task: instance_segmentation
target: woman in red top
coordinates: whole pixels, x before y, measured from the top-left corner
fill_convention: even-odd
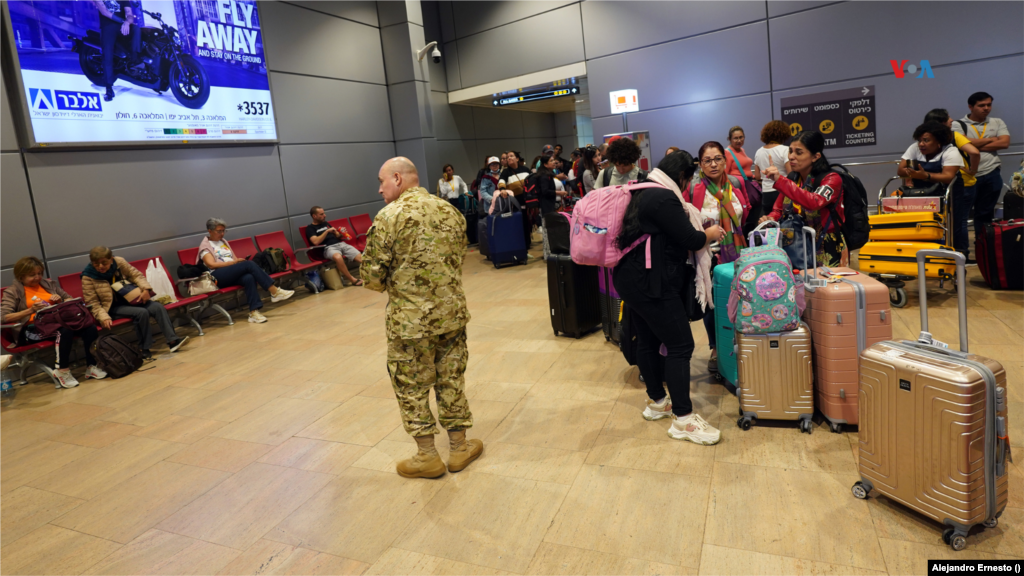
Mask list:
[[[735,126],[729,129],[729,147],[726,151],[727,173],[741,179],[753,179],[753,160],[747,156],[743,147],[745,140],[745,134],[741,126]],[[740,163],[737,167],[737,161]]]
[[[841,230],[841,223],[844,219],[842,178],[830,169],[829,164],[823,153],[824,137],[818,131],[802,131],[790,145],[789,162],[794,171],[787,177],[783,177],[775,166],[769,166],[763,174],[774,181],[775,190],[780,192],[772,212],[762,218],[778,221],[786,214],[795,213],[802,215],[806,226],[814,227],[816,234],[816,259],[818,266],[837,267],[848,266],[849,256]]]

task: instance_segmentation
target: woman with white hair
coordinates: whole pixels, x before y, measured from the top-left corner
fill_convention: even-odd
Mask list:
[[[283,289],[274,285],[274,280],[250,260],[238,259],[224,239],[227,224],[223,219],[212,218],[207,221],[208,236],[203,239],[198,251],[196,265],[202,262],[216,280],[219,288],[242,285],[245,291],[250,311],[248,321],[252,323],[263,323],[268,320],[258,311],[264,306],[257,289],[260,286],[271,294],[271,303],[286,300],[294,295],[294,291]]]

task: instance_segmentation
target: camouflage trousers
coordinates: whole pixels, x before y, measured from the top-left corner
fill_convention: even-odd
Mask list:
[[[391,339],[388,344],[387,364],[406,432],[415,437],[437,434],[438,430],[428,402],[431,388],[433,388],[438,409],[438,421],[447,430],[457,430],[469,428],[474,424],[466,397],[464,375],[468,360],[465,327],[449,333],[416,339]]]

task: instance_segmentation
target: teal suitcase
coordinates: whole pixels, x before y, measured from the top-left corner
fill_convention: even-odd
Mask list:
[[[720,382],[724,380],[735,387],[738,376],[738,368],[733,325],[729,318],[727,309],[734,273],[734,263],[717,265],[713,270],[713,296],[715,321],[714,321],[716,341],[718,352],[718,372],[716,376]]]

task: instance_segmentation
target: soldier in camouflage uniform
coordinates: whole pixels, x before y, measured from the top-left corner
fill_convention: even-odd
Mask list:
[[[389,294],[386,316],[386,329],[388,340],[388,367],[406,431],[416,440],[419,450],[414,457],[397,464],[398,474],[409,478],[442,476],[447,468],[435,449],[434,436],[438,431],[428,403],[430,389],[434,388],[440,424],[448,431],[451,451],[447,471],[460,471],[481,454],[483,445],[480,440],[466,440],[465,430],[474,424],[464,391],[464,374],[468,360],[465,328],[470,318],[462,285],[462,266],[467,244],[465,219],[455,207],[419,186],[419,178],[415,166],[406,158],[398,157],[387,161],[379,172],[380,192],[387,205],[377,215],[368,233],[360,274],[366,288]]]

